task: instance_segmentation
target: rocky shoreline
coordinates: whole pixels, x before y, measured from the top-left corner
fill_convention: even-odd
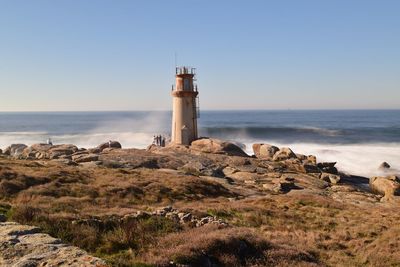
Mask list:
[[[18,144],[11,145],[0,153],[0,159],[4,161],[0,185],[4,198],[12,204],[14,197],[21,197],[21,191],[34,193],[35,188],[41,192],[51,185],[56,178],[34,177],[29,179],[20,174],[12,174],[8,166],[16,163],[30,170],[41,169],[65,168],[73,172],[78,171],[89,180],[82,183],[96,186],[90,196],[96,203],[101,203],[97,198],[105,194],[106,205],[100,209],[104,215],[99,216],[87,211],[70,212],[63,215],[71,224],[99,229],[117,228],[125,225],[159,218],[168,220],[179,228],[188,229],[207,227],[212,225],[218,228],[234,228],[236,223],[232,216],[218,213],[210,215],[186,207],[188,202],[195,206],[197,201],[204,199],[222,199],[227,207],[236,203],[284,197],[294,199],[322,197],[344,205],[351,205],[363,208],[380,204],[389,207],[395,207],[399,205],[400,183],[399,177],[389,172],[387,176],[366,178],[349,175],[340,172],[335,166],[336,162],[321,162],[313,155],[302,155],[284,147],[279,148],[268,144],[253,144],[254,156],[249,156],[239,147],[233,143],[207,138],[202,138],[193,142],[190,146],[173,146],[161,147],[152,145],[145,149],[123,149],[120,143],[116,141],[104,143],[95,148],[85,149],[68,144],[59,145],[37,144],[29,146]],[[155,182],[142,182],[141,187],[113,188],[113,181],[95,181],[95,176],[105,172],[111,172],[118,176],[122,175],[135,176],[136,182],[146,178],[163,183],[174,183],[188,179],[184,184],[170,188],[166,184],[157,189],[158,195],[154,203],[162,203],[161,196],[168,196],[173,205],[163,206],[140,204],[123,204],[118,208],[112,208],[115,212],[110,211],[113,205],[107,202],[116,197],[135,203],[150,196],[142,190]],[[14,237],[4,229],[18,226],[12,223],[3,223],[0,227],[0,234],[3,238],[2,244],[9,244]],[[38,244],[43,255],[52,255],[54,239],[47,247]],[[2,258],[15,263],[27,255],[21,252],[12,259]],[[65,185],[62,172],[57,177],[59,185]],[[77,261],[83,260],[87,255],[81,256],[68,256],[70,261],[75,257]],[[105,264],[100,260],[93,258],[93,264]],[[58,195],[56,188],[45,194]],[[381,168],[390,169],[390,164],[384,163]],[[103,193],[103,188],[110,188],[110,192]],[[126,180],[118,180],[122,187]],[[12,251],[11,246],[7,246],[7,251]],[[75,251],[73,255],[81,255]],[[46,241],[51,237],[45,236]],[[158,178],[164,176],[169,179]]]
[[[204,176],[245,179],[247,177],[261,175],[282,170],[288,170],[298,173],[307,174],[318,178],[332,185],[338,184],[342,177],[347,177],[347,182],[353,183],[355,185],[366,182],[366,180],[352,175],[353,182],[349,176],[339,172],[335,166],[336,162],[317,162],[317,158],[313,155],[307,155],[297,154],[287,147],[280,148],[267,144],[253,144],[254,157],[249,156],[235,144],[214,139],[204,138],[193,142],[190,147],[172,146],[164,148],[153,145],[148,147],[145,153],[152,153],[154,158],[149,161],[147,155],[138,160],[137,164],[132,166],[130,162],[121,158],[114,161],[113,156],[127,156],[140,150],[124,150],[118,141],[109,141],[91,149],[79,148],[71,144],[52,145],[46,144],[36,144],[29,146],[22,144],[12,144],[0,153],[15,159],[36,160],[53,160],[69,165],[98,165],[115,163],[119,167],[141,167],[189,170],[196,172]],[[387,176],[380,176],[370,177],[368,181],[371,191],[383,196],[381,201],[390,201],[400,194],[400,179],[390,171]],[[206,163],[201,157],[193,158],[196,153],[201,153],[244,158],[243,162],[234,165],[217,162],[210,164],[209,159]],[[290,188],[295,188],[293,180],[285,178],[280,182],[276,183],[272,186],[263,183],[264,188],[279,191],[290,191]],[[176,152],[181,156],[185,153],[192,157],[185,162],[184,156],[178,164],[171,155]],[[160,158],[155,155],[170,156],[169,160],[174,162],[159,163]],[[378,167],[382,170],[386,170],[391,167],[386,161]],[[251,179],[246,181],[252,183]],[[248,173],[255,173],[253,176]],[[117,152],[121,148],[121,153]],[[177,166],[180,162],[182,166]],[[170,164],[175,166],[168,166]]]

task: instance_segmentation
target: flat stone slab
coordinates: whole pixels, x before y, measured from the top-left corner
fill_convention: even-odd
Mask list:
[[[39,228],[32,226],[23,225],[13,222],[2,222],[0,225],[0,266],[77,266],[100,267],[107,266],[104,261],[88,254],[84,251],[76,247],[62,244],[61,240],[54,238],[47,234],[41,233]]]

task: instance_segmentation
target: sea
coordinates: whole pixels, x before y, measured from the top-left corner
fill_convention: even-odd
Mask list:
[[[266,143],[275,145],[279,147],[290,147],[294,152],[309,155],[316,155],[319,161],[337,162],[337,166],[341,172],[368,177],[381,174],[378,166],[384,161],[388,162],[395,171],[400,170],[400,110],[257,110],[247,111],[232,110],[228,111],[202,111],[198,122],[200,136],[206,136],[231,141],[241,146],[247,153],[252,154],[252,143]],[[0,112],[0,148],[4,148],[13,143],[23,143],[28,145],[45,142],[49,138],[56,144],[71,143],[80,147],[89,148],[110,140],[118,140],[124,148],[144,148],[152,143],[154,135],[162,134],[169,138],[171,123],[171,111],[119,111],[116,112]]]

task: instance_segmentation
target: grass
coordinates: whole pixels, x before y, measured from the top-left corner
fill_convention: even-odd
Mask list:
[[[182,229],[181,225],[174,221],[164,217],[152,217],[140,219],[134,219],[122,222],[117,219],[114,223],[97,225],[88,223],[74,223],[69,219],[63,219],[54,217],[44,211],[28,205],[20,205],[13,208],[9,219],[24,224],[38,225],[44,232],[59,238],[66,242],[79,247],[98,256],[105,258],[113,266],[128,266],[121,262],[121,255],[125,258],[124,262],[130,262],[130,264],[136,261],[135,256],[156,244],[158,238],[166,235],[170,233],[180,232]]]
[[[62,165],[52,162],[32,167],[34,162],[0,159],[0,213],[7,215],[8,219],[41,227],[46,232],[70,244],[75,245],[105,259],[113,266],[141,266],[168,265],[170,260],[182,264],[200,265],[205,261],[224,266],[361,266],[399,266],[400,230],[398,208],[382,204],[360,205],[338,201],[325,194],[284,194],[256,196],[233,201],[227,199],[239,196],[241,192],[214,182],[207,181],[194,175],[160,171],[156,169],[139,168],[135,169],[100,167],[93,169]],[[228,222],[231,227],[224,229],[212,227],[193,228],[181,225],[172,220],[159,217],[130,221],[119,221],[123,216],[141,210],[152,210],[170,204],[183,211],[190,212],[196,216],[214,216]],[[113,222],[96,225],[89,223],[71,223],[80,218],[109,220]]]
[[[7,215],[9,212],[11,208],[11,205],[4,203],[0,203],[0,214],[2,214]]]
[[[258,235],[255,231],[247,228],[235,228],[219,229],[214,226],[206,226],[202,228],[193,229],[177,234],[172,234],[160,239],[157,245],[157,250],[152,250],[148,252],[143,257],[146,261],[158,266],[168,266],[171,260],[176,264],[195,266],[205,266],[209,265],[218,266],[266,266],[284,262],[288,265],[294,262],[303,262],[311,265],[315,264],[319,261],[312,255],[305,252],[294,250],[284,247],[274,245]]]

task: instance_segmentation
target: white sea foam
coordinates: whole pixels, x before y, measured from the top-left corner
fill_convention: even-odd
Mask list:
[[[229,139],[246,144],[246,152],[252,155],[252,144],[261,142],[273,144],[280,147],[286,146],[298,153],[309,155],[309,154],[316,155],[319,161],[336,161],[339,170],[349,173],[368,177],[382,174],[378,169],[379,165],[384,161],[388,162],[394,170],[400,170],[400,143],[350,144],[340,144],[336,145],[332,144],[298,143],[287,143],[275,142],[271,140],[251,140],[242,137],[238,139],[231,138]],[[87,148],[94,147],[109,140],[118,140],[124,148],[144,148],[152,142],[153,136],[156,132],[151,132],[158,123],[156,118],[151,118],[149,121],[143,122],[143,127],[139,127],[139,121],[135,126],[141,130],[137,132],[129,131],[122,131],[128,128],[125,122],[117,122],[110,127],[108,124],[107,130],[115,130],[111,132],[104,132],[106,126],[102,126],[88,133],[76,134],[58,135],[50,136],[55,144],[70,143]],[[13,143],[23,143],[29,145],[36,143],[45,142],[49,136],[46,132],[2,132],[0,135],[0,148],[4,148]],[[131,121],[128,125],[132,125]]]
[[[316,155],[319,162],[337,162],[337,166],[339,170],[346,173],[368,177],[390,173],[399,174],[400,172],[400,143],[382,143],[342,144],[326,144],[304,143],[282,143],[270,141],[260,141],[246,142],[246,139],[241,141],[245,141],[247,154],[253,154],[252,147],[252,143],[259,142],[272,144],[281,147],[289,147],[296,153],[308,155]],[[377,168],[385,161],[391,165],[391,171],[384,173]]]
[[[125,148],[144,148],[152,142],[153,135],[149,133],[139,132],[106,132],[102,133],[87,133],[79,134],[57,135],[49,136],[47,133],[39,133],[35,134],[31,133],[27,135],[19,133],[13,133],[9,135],[3,134],[5,133],[0,134],[0,148],[4,148],[15,143],[22,143],[28,145],[45,142],[50,137],[54,144],[63,144],[68,143],[77,145],[79,147],[89,148],[94,147],[109,140],[118,140]]]
[[[94,147],[109,140],[117,140],[126,148],[144,148],[151,144],[155,134],[164,134],[165,129],[169,129],[169,123],[164,113],[154,112],[150,112],[146,115],[138,118],[120,119],[113,121],[108,120],[102,123],[100,122],[97,127],[89,131],[76,134],[50,134],[46,132],[0,132],[0,148],[4,148],[10,145],[10,144],[21,143],[29,145],[46,142],[48,138],[51,138],[54,144],[63,144],[68,143],[77,145],[79,147],[89,148]]]

